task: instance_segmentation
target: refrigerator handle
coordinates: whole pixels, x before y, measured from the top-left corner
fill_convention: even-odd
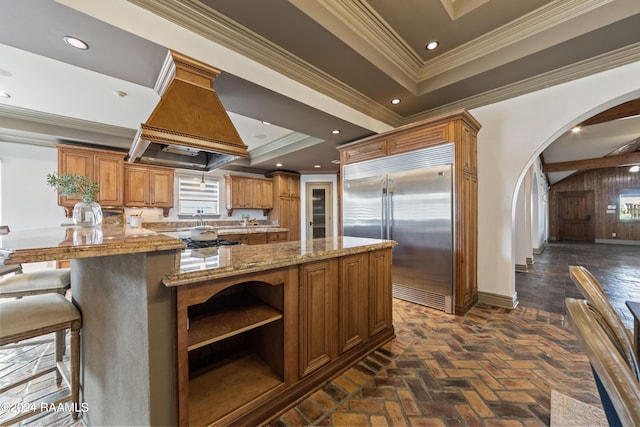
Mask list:
[[[383,187],[381,190],[381,206],[382,210],[381,215],[382,220],[380,224],[380,237],[381,239],[385,239],[385,225],[387,221],[386,219],[387,209],[387,203],[386,188]]]
[[[393,209],[394,211],[393,202],[393,197],[394,191],[392,187],[387,190],[387,239],[391,240],[393,238],[392,234],[393,228]]]

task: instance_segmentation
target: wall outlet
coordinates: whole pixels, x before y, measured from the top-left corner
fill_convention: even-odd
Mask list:
[[[617,233],[613,232],[615,233],[611,233],[611,237],[613,238],[616,238],[617,237]]]

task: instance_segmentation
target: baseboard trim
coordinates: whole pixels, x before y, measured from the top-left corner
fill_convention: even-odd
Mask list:
[[[527,264],[515,264],[515,271],[520,272],[524,272],[524,273],[528,272],[528,268]]]
[[[615,244],[626,245],[640,245],[640,240],[627,240],[607,239],[595,239],[595,243]]]
[[[512,309],[516,308],[519,302],[517,296],[517,292],[514,293],[513,296],[493,294],[493,293],[478,291],[478,302],[494,306],[505,308]]]
[[[526,261],[527,266],[531,266],[534,264],[534,260],[533,257],[528,257],[527,256]]]
[[[542,253],[545,249],[548,243],[548,241],[546,240],[542,242],[541,247],[532,249],[534,255],[538,255]]]

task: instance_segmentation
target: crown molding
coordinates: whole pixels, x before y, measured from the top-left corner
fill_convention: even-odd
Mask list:
[[[250,164],[258,164],[286,154],[310,147],[317,144],[324,142],[324,140],[295,132],[293,132],[267,144],[258,147],[250,152]]]
[[[393,126],[401,120],[400,116],[342,82],[264,38],[196,0],[128,0],[129,2],[149,11],[213,42],[230,49],[285,76],[334,99],[358,111],[365,111],[368,116]]]
[[[404,125],[463,108],[469,110],[491,104],[564,83],[632,63],[640,61],[640,42],[633,45],[573,64],[508,85],[432,109],[405,118],[401,123]]]
[[[470,109],[500,101],[638,60],[635,47],[626,48],[619,52],[613,52],[496,89],[435,108],[407,117],[403,117],[317,68],[196,0],[127,0],[134,4],[181,26],[217,44],[221,45],[288,77],[368,116],[394,127],[460,108]],[[416,54],[407,45],[364,0],[314,0],[314,4],[325,9],[343,25],[350,25],[353,33],[366,40],[378,53],[389,61],[397,61],[398,71],[414,80],[421,93],[426,90],[425,80],[449,73],[488,54],[498,52],[523,40],[608,4],[614,0],[556,0],[541,8],[475,40],[423,63],[416,75]],[[295,5],[306,0],[290,0]]]
[[[292,4],[345,43],[412,93],[417,95],[418,88],[416,83],[420,72],[424,64],[423,60],[365,0],[288,0]]]
[[[68,117],[55,114],[32,110],[4,104],[0,104],[0,116],[3,120],[7,119],[49,126],[54,126],[63,129],[71,129],[119,138],[125,138],[132,141],[135,134],[136,130],[97,122]]]
[[[436,76],[449,72],[464,65],[480,59],[488,55],[505,49],[521,41],[567,22],[577,17],[610,3],[612,0],[556,0],[526,15],[475,39],[457,48],[440,55],[433,59],[425,62],[417,79],[418,84]]]

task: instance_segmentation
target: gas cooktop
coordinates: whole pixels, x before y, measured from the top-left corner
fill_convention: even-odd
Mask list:
[[[194,249],[215,247],[239,245],[240,242],[223,239],[203,240],[194,240],[190,238],[182,238],[181,240],[187,244],[187,248]]]

